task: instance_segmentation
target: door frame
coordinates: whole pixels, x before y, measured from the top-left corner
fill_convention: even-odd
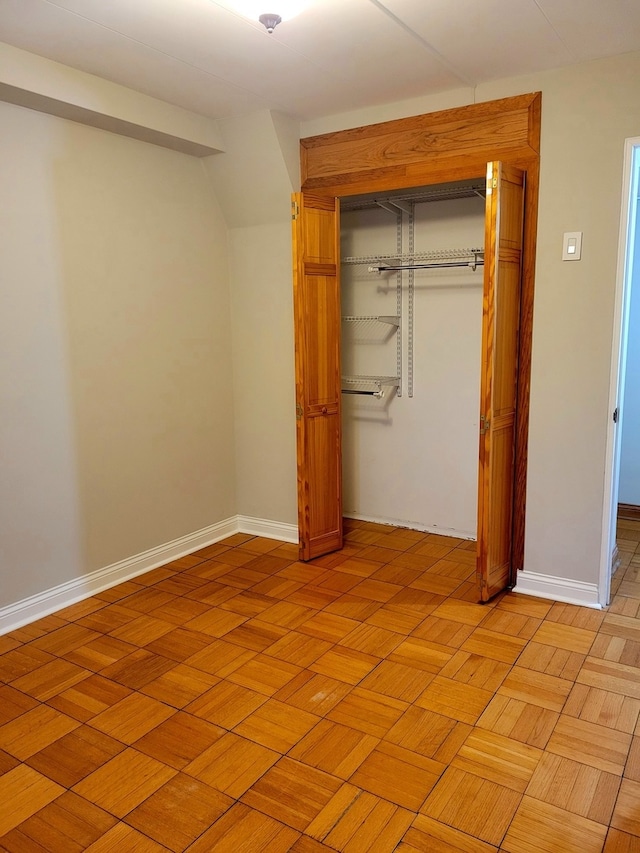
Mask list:
[[[516,430],[512,565],[514,573],[524,568],[524,553],[531,358],[540,153],[541,93],[537,92],[305,138],[300,141],[301,189],[338,198],[485,177],[487,162],[496,161],[521,168],[526,174],[526,185],[518,366],[518,393]]]
[[[640,136],[625,139],[620,223],[618,245],[609,398],[607,414],[608,422],[606,442],[601,556],[598,589],[598,601],[601,606],[609,604],[612,572],[612,560],[615,548],[622,428],[624,413],[623,401],[625,377],[629,303],[630,298],[633,251],[640,251],[640,246],[634,246],[635,221],[638,207],[637,197],[640,181]],[[619,411],[618,423],[613,422],[613,412],[617,407]]]

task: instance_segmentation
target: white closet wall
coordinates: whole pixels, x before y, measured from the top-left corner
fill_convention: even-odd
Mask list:
[[[397,273],[370,271],[367,263],[342,266],[342,316],[385,316],[401,314],[402,357],[400,394],[387,387],[383,398],[343,394],[343,479],[345,515],[469,538],[476,537],[480,363],[483,267],[419,270],[414,272],[413,396],[409,397],[408,273],[402,275],[401,311],[397,310]],[[482,247],[484,236],[484,199],[477,197],[415,204],[415,253],[444,248]],[[396,327],[373,321],[343,322],[342,375],[396,375]],[[380,208],[342,211],[342,257],[363,257],[397,252],[397,219],[392,213]],[[407,214],[402,215],[403,252],[408,252]]]

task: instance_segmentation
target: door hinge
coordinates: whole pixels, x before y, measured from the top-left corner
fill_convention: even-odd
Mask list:
[[[297,402],[296,407],[296,419],[298,420],[302,419],[303,415],[303,408],[301,404]]]
[[[485,433],[489,431],[490,425],[490,421],[484,415],[480,415],[480,435],[484,435]]]
[[[299,215],[299,206],[297,202],[293,201],[291,202],[292,214],[292,220],[295,221],[298,219]]]
[[[619,409],[617,406],[614,410],[612,417],[614,423],[616,424],[618,423],[619,415]]]

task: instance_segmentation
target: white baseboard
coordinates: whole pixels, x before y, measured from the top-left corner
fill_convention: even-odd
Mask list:
[[[517,575],[515,592],[566,603],[601,609],[602,605],[599,601],[598,587],[597,583],[590,583],[542,574],[524,571],[519,571]]]
[[[239,532],[281,541],[292,543],[298,543],[299,539],[297,525],[289,524],[263,519],[245,516],[238,516],[238,530]]]
[[[285,541],[298,542],[297,526],[273,521],[242,516],[234,516],[205,528],[51,588],[0,609],[0,636],[125,581],[240,532]]]

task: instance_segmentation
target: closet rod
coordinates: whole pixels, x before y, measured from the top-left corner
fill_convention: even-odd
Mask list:
[[[399,266],[388,265],[370,266],[368,270],[370,272],[404,271],[426,269],[453,268],[467,267],[475,271],[478,266],[484,266],[484,260],[476,260],[478,261],[458,262],[428,263],[422,264],[399,265]]]
[[[342,389],[342,393],[345,394],[358,395],[371,396],[375,397],[379,399],[383,397],[385,393],[381,390],[377,391],[364,390],[350,389]]]

